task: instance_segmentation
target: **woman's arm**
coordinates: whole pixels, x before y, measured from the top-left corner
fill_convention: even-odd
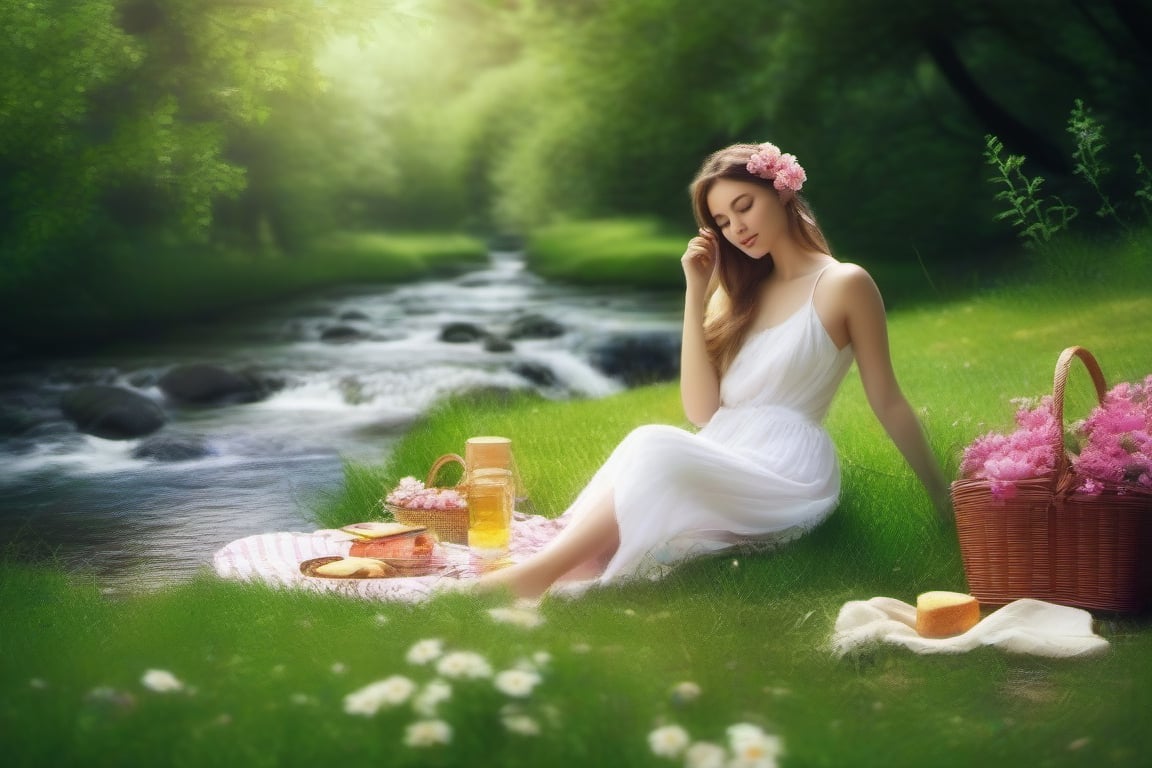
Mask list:
[[[708,356],[705,344],[703,327],[707,306],[707,287],[718,266],[718,246],[713,233],[702,229],[701,234],[690,241],[681,261],[687,283],[686,288],[681,350],[680,385],[682,402],[687,419],[697,426],[702,426],[710,420],[720,405],[719,377]]]
[[[921,425],[899,387],[892,365],[884,306],[879,290],[869,274],[859,266],[847,264],[837,268],[835,283],[838,288],[839,306],[854,353],[866,397],[873,411],[891,439],[924,486],[941,517],[950,517],[950,503],[949,490],[940,467],[929,445]]]

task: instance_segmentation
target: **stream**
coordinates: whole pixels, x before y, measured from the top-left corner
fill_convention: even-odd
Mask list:
[[[309,508],[343,483],[343,460],[382,463],[415,419],[446,395],[477,390],[534,390],[551,400],[612,395],[629,385],[628,360],[653,358],[666,375],[677,364],[681,306],[678,295],[556,285],[527,272],[519,252],[493,252],[487,265],[448,277],[411,283],[350,286],[170,333],[162,339],[98,350],[87,356],[0,364],[0,541],[16,558],[43,559],[48,553],[58,565],[92,573],[105,593],[145,589],[186,579],[210,564],[213,552],[231,540],[259,532],[316,529]],[[157,432],[131,439],[108,439],[81,432],[60,406],[69,393],[95,384],[127,389],[158,406],[165,422]],[[173,398],[163,382],[172,368],[197,364],[246,373],[266,385],[259,399],[193,404]]]

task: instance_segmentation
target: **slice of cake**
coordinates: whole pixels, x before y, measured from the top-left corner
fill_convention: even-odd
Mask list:
[[[377,539],[403,535],[414,535],[426,531],[427,527],[406,525],[396,522],[374,521],[344,525],[342,530],[367,539]]]
[[[969,630],[980,621],[979,603],[971,595],[946,591],[931,591],[918,595],[917,600],[916,631],[924,638],[943,638],[961,634]]]

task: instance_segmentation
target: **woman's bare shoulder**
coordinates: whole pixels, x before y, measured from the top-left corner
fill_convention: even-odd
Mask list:
[[[869,272],[863,267],[857,264],[849,262],[837,262],[828,268],[825,278],[836,297],[843,301],[857,299],[869,300],[879,296],[878,287]]]

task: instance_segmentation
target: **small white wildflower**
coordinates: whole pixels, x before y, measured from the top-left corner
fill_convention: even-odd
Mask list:
[[[685,768],[725,768],[727,757],[727,752],[722,746],[707,742],[697,742],[688,747],[685,753]]]
[[[426,639],[418,642],[410,648],[406,655],[406,659],[408,663],[416,665],[425,665],[440,657],[443,653],[443,641],[439,639]]]
[[[146,671],[140,682],[147,688],[157,692],[171,692],[180,691],[184,688],[184,684],[170,672],[165,670],[151,669]]]
[[[451,698],[452,694],[452,686],[441,679],[434,679],[425,685],[413,701],[413,708],[417,713],[427,718],[434,718],[437,713],[437,708],[440,703]]]
[[[349,714],[372,716],[382,707],[395,706],[406,702],[416,689],[416,684],[406,677],[395,675],[383,680],[373,683],[345,696],[344,701],[344,711]]]
[[[540,626],[544,621],[543,617],[534,609],[504,607],[489,609],[488,614],[491,619],[497,622],[511,624],[525,628],[530,629]]]
[[[628,608],[623,611],[624,615],[631,617],[636,616],[636,612],[634,609]]]
[[[532,655],[532,662],[539,668],[543,668],[549,665],[552,659],[551,654],[546,651],[538,651]]]
[[[532,691],[541,681],[541,677],[536,672],[520,669],[512,669],[500,672],[496,675],[494,683],[496,688],[506,695],[514,697],[526,697],[531,695]]]
[[[656,729],[649,733],[648,740],[652,752],[658,756],[673,758],[683,752],[690,742],[689,734],[681,727],[676,725],[668,725]]]
[[[389,617],[383,614],[378,613],[374,616],[374,620],[377,625],[383,625],[388,623]]]
[[[485,658],[474,652],[458,651],[444,655],[439,661],[436,668],[439,674],[448,678],[469,678],[474,679],[491,677],[492,671],[491,667]]]
[[[743,723],[729,727],[728,732],[730,746],[738,764],[752,766],[762,766],[766,768],[776,765],[776,758],[782,754],[782,743],[779,737],[767,734],[757,726]]]
[[[347,667],[344,663],[340,662],[334,662],[330,667],[330,671],[334,674],[339,675],[343,674],[347,671]]]
[[[673,686],[671,694],[672,698],[675,703],[688,703],[696,700],[701,694],[701,689],[699,685],[690,681],[684,681]]]
[[[502,722],[506,730],[517,735],[534,736],[540,734],[541,729],[537,721],[529,715],[519,714],[510,714],[503,717]]]
[[[420,720],[407,725],[404,742],[408,747],[426,747],[450,743],[452,736],[452,730],[449,724],[441,720]]]

